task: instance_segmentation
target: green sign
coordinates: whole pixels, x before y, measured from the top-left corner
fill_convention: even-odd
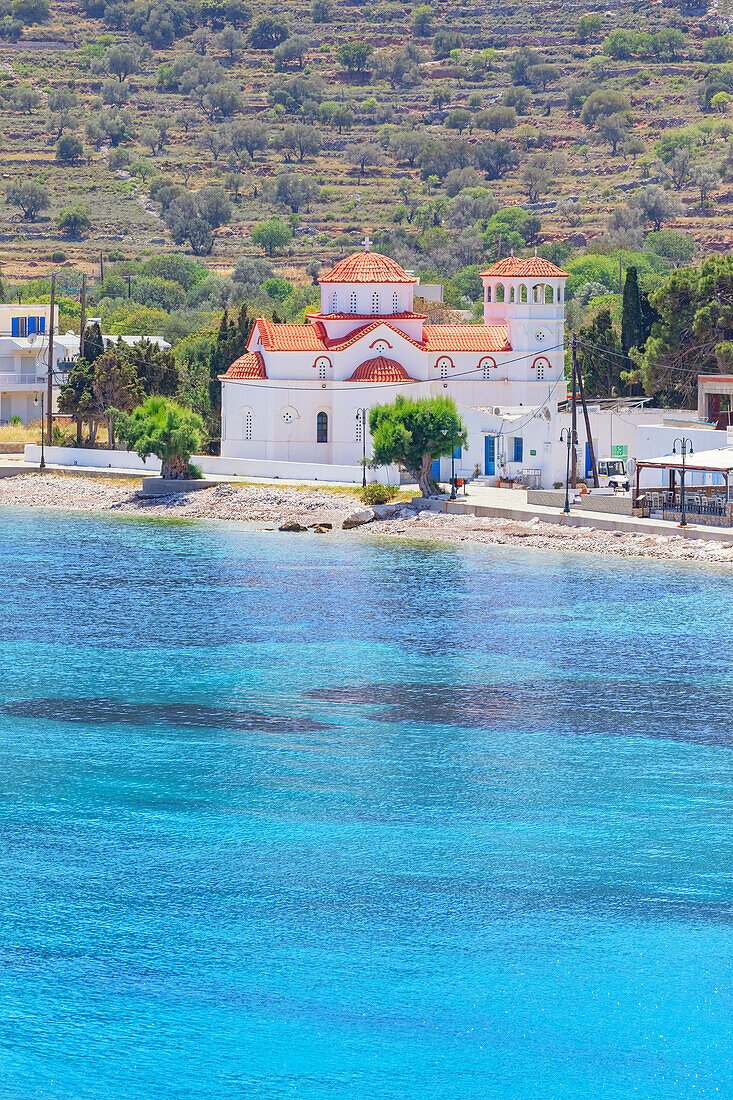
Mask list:
[[[536,450],[530,450],[530,456],[536,456]]]
[[[611,454],[613,458],[624,459],[628,459],[628,445],[614,445],[611,449]]]

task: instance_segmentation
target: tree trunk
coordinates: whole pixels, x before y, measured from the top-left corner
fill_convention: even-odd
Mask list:
[[[177,456],[173,456],[163,461],[161,469],[161,477],[167,479],[185,479],[188,475],[188,459]]]
[[[423,497],[428,497],[435,494],[437,490],[437,484],[431,474],[431,469],[433,460],[431,454],[424,454],[421,466],[419,470],[413,470],[407,471],[413,476],[417,482]]]
[[[76,444],[78,448],[82,448],[82,421],[80,417],[76,417]]]

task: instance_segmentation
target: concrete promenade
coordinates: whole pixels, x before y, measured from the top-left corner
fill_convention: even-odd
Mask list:
[[[427,509],[456,514],[468,514],[514,520],[525,523],[535,517],[545,522],[575,527],[593,528],[601,530],[650,535],[683,536],[689,539],[698,539],[733,543],[733,528],[710,526],[688,522],[687,528],[681,529],[677,523],[654,518],[641,518],[590,511],[572,505],[568,516],[559,508],[527,504],[527,490],[498,488],[478,483],[469,483],[466,497],[461,492],[454,502],[446,498],[432,498],[428,501],[421,500],[421,504]]]

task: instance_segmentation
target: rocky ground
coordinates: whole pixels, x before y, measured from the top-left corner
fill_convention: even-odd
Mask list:
[[[286,523],[303,528],[325,525],[321,532],[326,538],[329,524],[335,529],[362,507],[353,496],[325,489],[289,486],[239,485],[222,484],[214,488],[165,498],[142,498],[139,483],[53,475],[25,475],[0,480],[0,506],[30,506],[93,511],[119,511],[127,513],[243,521],[278,527]],[[428,539],[561,550],[706,562],[733,562],[733,543],[687,539],[679,535],[644,535],[556,525],[535,518],[526,523],[509,520],[435,513],[404,505],[388,505],[383,510],[393,514],[376,517],[352,530],[350,537],[367,533],[406,539]]]

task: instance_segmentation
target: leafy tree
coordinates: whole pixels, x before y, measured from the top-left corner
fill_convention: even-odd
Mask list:
[[[518,115],[522,115],[526,113],[532,101],[532,94],[529,89],[521,85],[517,85],[509,88],[503,93],[501,103],[503,107],[510,107],[514,109]]]
[[[60,212],[56,219],[57,228],[71,238],[81,237],[91,226],[91,219],[88,207],[82,203],[73,203]]]
[[[50,192],[44,184],[30,180],[19,180],[6,190],[6,204],[20,208],[25,219],[29,221],[34,221],[40,212],[50,206]]]
[[[390,141],[389,148],[392,155],[397,162],[407,162],[412,169],[424,146],[425,140],[421,134],[404,131],[398,131],[390,135]]]
[[[611,115],[600,116],[597,125],[598,133],[601,139],[608,142],[611,147],[612,156],[616,156],[619,143],[624,142],[628,134],[629,127],[628,116],[622,112],[618,112]]]
[[[306,36],[300,35],[296,35],[290,37],[278,46],[274,51],[273,56],[277,67],[281,68],[285,67],[293,62],[297,62],[299,68],[303,69],[304,59],[310,46],[310,41]]]
[[[336,51],[337,58],[350,73],[362,73],[366,70],[368,61],[374,49],[368,42],[349,41],[341,44]]]
[[[720,181],[718,172],[709,164],[701,164],[694,167],[692,171],[692,180],[699,192],[700,196],[700,206],[701,212],[705,210],[706,202],[711,192],[719,186]]]
[[[441,110],[444,106],[450,102],[452,95],[450,88],[446,85],[442,84],[438,84],[431,90],[430,102],[435,105]]]
[[[359,169],[359,179],[361,179],[368,167],[377,166],[383,163],[384,156],[380,146],[372,142],[365,142],[358,145],[357,144],[347,145],[344,151],[345,156],[348,162]]]
[[[82,430],[85,423],[90,425],[90,445],[93,446],[96,439],[96,427],[94,421],[94,402],[92,390],[94,375],[93,360],[87,359],[85,346],[85,357],[73,362],[66,381],[59,391],[58,408],[60,412],[72,416],[76,424],[76,442],[79,448],[82,444]]]
[[[616,114],[629,112],[629,103],[627,97],[621,92],[611,89],[597,89],[588,95],[583,104],[580,114],[581,122],[589,126],[593,126],[597,124],[599,118]]]
[[[542,63],[528,66],[527,71],[527,78],[530,84],[534,85],[537,84],[541,85],[543,93],[546,90],[547,84],[556,82],[559,78],[560,72],[558,68],[550,63]]]
[[[230,318],[226,309],[222,316],[214,345],[209,356],[208,369],[208,403],[210,411],[207,425],[211,440],[218,440],[221,435],[221,390],[220,377],[236,359],[246,351],[254,323],[248,312],[246,305],[242,305],[236,319]]]
[[[273,50],[289,36],[290,30],[286,20],[267,15],[259,19],[252,27],[249,33],[249,42],[255,49],[264,50]]]
[[[659,185],[649,184],[639,192],[636,198],[636,204],[644,220],[651,222],[655,230],[660,230],[664,221],[674,216],[677,210],[677,205],[673,197]]]
[[[415,34],[425,37],[430,33],[434,13],[432,7],[426,4],[422,4],[415,8],[412,15],[412,26]]]
[[[513,146],[507,141],[498,140],[480,143],[474,147],[474,161],[477,167],[485,173],[488,179],[493,180],[499,179],[519,164],[519,157]]]
[[[322,146],[322,140],[321,135],[317,127],[310,125],[299,123],[286,127],[278,139],[278,147],[291,151],[296,154],[301,164],[307,156],[316,156]]]
[[[627,365],[621,355],[621,343],[613,322],[610,309],[603,307],[596,314],[589,323],[579,329],[578,363],[588,395],[594,397],[620,396],[624,391],[625,384],[624,371]]]
[[[501,130],[512,129],[516,126],[517,116],[514,107],[497,106],[480,112],[475,116],[474,123],[477,128],[491,131],[497,135]]]
[[[241,151],[245,151],[248,156],[254,158],[257,152],[267,149],[269,138],[269,130],[265,124],[256,119],[245,119],[230,125],[228,133],[229,141],[237,159],[243,160]]]
[[[392,404],[376,405],[370,411],[369,424],[373,442],[372,467],[395,465],[403,467],[417,482],[424,497],[432,495],[437,487],[431,475],[431,465],[435,459],[451,454],[452,446],[465,448],[467,444],[467,433],[452,399],[441,396],[429,398],[410,398],[399,395]]]
[[[115,420],[116,409],[127,413],[139,403],[141,392],[140,384],[134,364],[126,357],[114,349],[104,351],[95,361],[92,385],[92,406],[95,417],[106,421],[108,432],[108,446],[111,450],[114,446]]]
[[[12,7],[12,14],[15,19],[27,25],[47,22],[51,15],[50,0],[13,0]]]
[[[525,46],[521,46],[512,56],[509,67],[509,71],[513,84],[518,85],[526,85],[529,81],[528,71],[531,66],[543,63],[543,58],[537,51]]]
[[[552,181],[551,166],[548,156],[544,154],[537,154],[528,162],[522,173],[522,180],[530,203],[536,202],[540,196],[548,191]]]
[[[285,171],[278,176],[275,186],[275,196],[277,202],[290,208],[292,213],[296,213],[313,199],[316,189],[312,182],[291,171]]]
[[[646,248],[669,261],[676,266],[688,263],[693,259],[697,252],[697,247],[694,239],[681,232],[668,229],[657,231],[653,231],[647,234],[645,242]]]
[[[130,348],[123,345],[118,349],[118,353],[128,357],[134,366],[142,393],[146,396],[175,396],[179,389],[180,375],[173,353],[170,349],[164,349],[149,340],[144,339]]]
[[[333,18],[333,5],[331,0],[313,0],[311,7],[311,17],[314,23],[319,24],[330,23]]]
[[[137,72],[139,65],[138,53],[128,45],[117,45],[110,49],[107,54],[106,61],[107,71],[118,78],[120,82],[124,81],[127,77]]]
[[[289,244],[292,237],[292,231],[289,226],[278,217],[274,217],[254,227],[251,232],[252,241],[258,248],[262,248],[268,256],[273,256],[276,252],[281,251]]]
[[[178,479],[190,476],[189,467],[191,455],[199,450],[202,442],[203,422],[199,415],[175,402],[156,396],[151,396],[130,415],[121,410],[115,417],[115,425],[119,438],[126,443],[128,450],[135,450],[142,460],[153,455],[161,459],[161,477]]]
[[[230,61],[234,61],[244,49],[245,43],[245,38],[241,31],[237,28],[229,26],[224,28],[217,37],[217,44],[229,57]]]
[[[456,32],[445,29],[437,31],[433,39],[433,54],[436,59],[448,58],[453,50],[460,49],[463,43],[462,37]]]
[[[94,322],[86,327],[85,331],[84,350],[83,360],[91,366],[104,351],[104,343],[99,322]]]
[[[470,127],[472,123],[472,117],[471,112],[463,108],[455,108],[449,113],[445,124],[448,128],[458,130],[459,134],[462,134],[464,130]]]
[[[701,50],[701,55],[704,61],[710,62],[715,64],[724,62],[730,59],[732,51],[731,50],[730,40],[728,35],[723,35],[710,38],[703,42]]]
[[[594,13],[582,16],[579,20],[576,32],[576,39],[578,43],[582,44],[586,43],[589,39],[595,37],[599,34],[602,24],[603,19],[602,15]]]

